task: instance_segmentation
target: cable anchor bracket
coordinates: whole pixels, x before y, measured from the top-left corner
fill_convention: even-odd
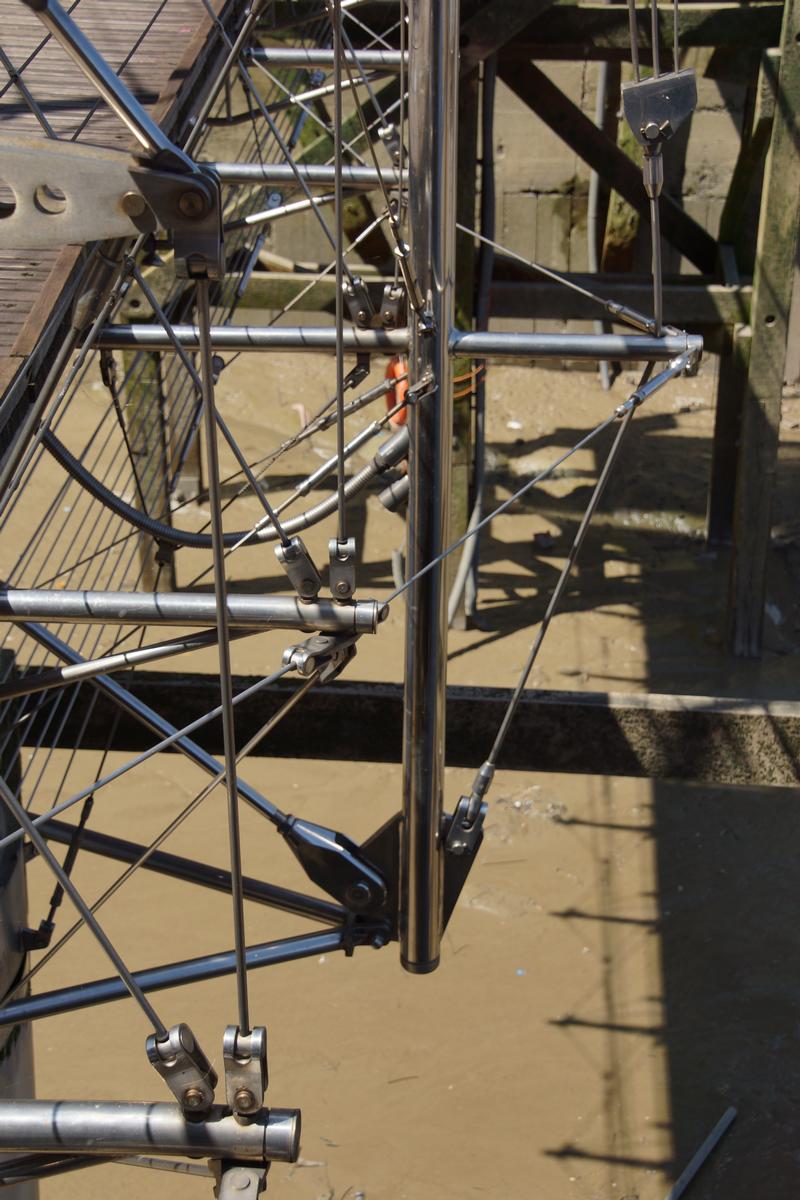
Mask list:
[[[237,1025],[229,1025],[225,1030],[223,1037],[223,1054],[227,1103],[238,1121],[247,1124],[263,1106],[268,1085],[267,1044],[267,1029],[263,1026],[255,1026],[249,1034],[243,1034]]]
[[[156,1070],[165,1080],[187,1116],[200,1115],[208,1112],[214,1102],[214,1093],[218,1080],[217,1074],[196,1040],[189,1026],[183,1022],[172,1027],[164,1038],[158,1038],[154,1033],[146,1039],[146,1052],[149,1060]]]
[[[292,666],[302,677],[307,678],[319,671],[319,682],[330,682],[339,675],[346,665],[356,654],[357,634],[327,634],[317,633],[302,642],[288,646],[283,653],[282,661],[284,666]]]
[[[275,547],[275,556],[287,575],[299,598],[304,601],[311,601],[315,600],[322,586],[322,580],[305,544],[299,536],[294,536],[285,544],[280,544]]]
[[[662,146],[674,136],[696,108],[698,99],[695,71],[692,67],[621,85],[623,109],[632,133],[644,150],[643,173],[646,194],[653,200],[661,194],[664,178]]]

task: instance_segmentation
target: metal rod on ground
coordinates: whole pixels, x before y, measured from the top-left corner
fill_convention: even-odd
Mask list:
[[[409,371],[414,383],[430,373],[434,380],[432,393],[413,406],[410,413],[409,500],[407,572],[410,577],[441,554],[447,540],[452,426],[452,374],[447,336],[453,324],[454,296],[456,150],[459,0],[410,0],[409,13],[413,37],[409,86],[409,149],[411,184],[409,197],[412,267],[430,319],[430,333],[415,332]],[[409,592],[406,613],[406,683],[403,740],[403,830],[401,886],[404,923],[401,933],[401,962],[414,973],[427,973],[438,965],[442,915],[442,867],[439,828],[442,809],[447,627],[447,597],[444,572],[440,564],[416,582]]]
[[[737,1111],[736,1107],[729,1107],[726,1112],[694,1155],[687,1166],[666,1196],[664,1200],[679,1200],[693,1180],[709,1156],[716,1147],[737,1116]]]

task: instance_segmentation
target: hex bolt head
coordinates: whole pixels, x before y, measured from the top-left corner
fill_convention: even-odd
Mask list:
[[[123,212],[128,216],[132,218],[140,217],[144,215],[147,209],[147,205],[143,196],[134,190],[126,193],[121,197],[120,206]]]
[[[247,1087],[242,1087],[237,1090],[234,1096],[234,1103],[237,1111],[246,1112],[252,1111],[257,1105],[256,1099],[253,1093]]]
[[[345,901],[354,908],[362,908],[368,904],[371,898],[371,890],[368,884],[362,881],[360,881],[349,886],[345,892]]]
[[[187,190],[181,194],[178,200],[178,209],[182,216],[189,219],[197,219],[205,215],[207,208],[207,202],[205,197],[201,192],[194,190]]]
[[[205,1104],[205,1094],[198,1088],[194,1087],[190,1087],[183,1093],[182,1102],[184,1108],[195,1111],[201,1109]]]

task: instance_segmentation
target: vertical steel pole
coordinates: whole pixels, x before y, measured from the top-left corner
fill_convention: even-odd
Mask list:
[[[444,550],[447,538],[452,438],[452,377],[447,340],[454,318],[455,230],[459,0],[411,0],[409,7],[409,219],[412,267],[430,320],[414,329],[410,368],[412,383],[430,374],[433,379],[430,392],[410,409],[410,480],[407,567],[409,577]],[[442,918],[442,850],[440,842],[444,757],[447,614],[445,573],[441,566],[429,572],[408,591],[404,719],[401,958],[410,972],[427,973],[438,965]]]

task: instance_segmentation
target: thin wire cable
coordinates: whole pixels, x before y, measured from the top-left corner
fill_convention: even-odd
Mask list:
[[[587,531],[605,489],[611,471],[615,463],[635,410],[632,406],[625,415],[613,443],[582,518],[556,585],[551,595],[542,620],[513,694],[506,709],[485,766],[494,768],[544,639],[553,616],[561,600]]]
[[[527,259],[509,248],[460,223],[456,223],[456,227],[459,231],[515,260],[570,290],[599,305],[621,323],[641,331],[653,332],[653,319],[634,311],[628,306],[622,306],[609,299],[603,298],[558,272],[535,261]]]
[[[663,291],[662,250],[659,196],[650,197],[650,214],[654,316],[656,336],[661,336],[663,329]]]
[[[26,104],[50,139],[56,139],[57,136],[43,111],[30,92],[26,84],[1,46],[0,48],[0,60],[8,73],[10,79],[22,96]]]
[[[679,26],[680,22],[679,13],[679,0],[674,0],[673,7],[673,69],[677,72],[680,68],[680,41]]]
[[[641,77],[639,51],[638,42],[638,24],[635,6],[635,0],[628,0],[628,9],[629,29],[631,52],[631,60],[634,72],[636,82],[640,81]]]
[[[209,280],[204,276],[196,281],[196,299],[206,433],[206,453],[216,604],[224,754],[228,811],[232,903],[236,962],[236,986],[240,1031],[244,1036],[250,1033],[249,1006],[246,961],[246,945],[236,763],[235,728],[229,636],[223,531],[220,501],[220,484],[211,338],[210,333]]]
[[[298,184],[311,204],[311,210],[330,245],[336,252],[336,241],[315,200],[306,181],[299,171],[288,146],[282,137],[256,88],[249,73],[241,60],[239,66],[239,72],[246,86],[251,92],[254,99],[294,174]],[[348,267],[345,263],[345,269],[351,284],[355,281]]]
[[[129,866],[91,905],[91,912],[96,913],[123,885],[197,809],[225,777],[224,769],[211,779],[207,784],[148,845],[136,861]],[[294,692],[237,753],[237,765],[263,740],[309,691],[319,678],[319,672],[315,672]],[[4,1003],[24,988],[32,979],[80,929],[84,923],[81,918],[72,925],[41,959],[37,961],[15,985],[13,992],[4,997]],[[272,681],[286,673],[285,669],[272,677]]]
[[[0,776],[0,797],[15,820],[34,844],[42,857],[49,867],[109,958],[129,993],[138,1004],[152,1026],[157,1038],[167,1037],[167,1028],[129,971],[118,952],[92,913],[70,878],[65,873],[43,837],[33,824],[32,820],[10,790],[4,779]]]
[[[199,729],[221,716],[223,706],[219,706],[167,736],[69,798],[61,802],[36,818],[34,824],[39,825],[57,817],[89,795],[93,795],[157,754],[177,744],[181,739],[189,737]],[[232,701],[235,707],[278,680],[294,669],[291,665],[284,665],[271,675],[259,680],[235,696]],[[258,810],[275,824],[280,826],[285,820],[285,815],[275,806],[270,804],[271,813],[265,809]],[[17,830],[0,839],[0,851],[23,836],[22,831]]]
[[[660,41],[659,18],[657,0],[651,0],[651,26],[652,48],[654,77],[658,78],[661,74],[660,65]]]
[[[618,419],[617,409],[588,433],[584,437],[541,472],[529,480],[510,497],[495,508],[471,529],[469,529],[435,558],[426,564],[393,592],[384,603],[386,607],[402,594],[420,578],[432,570],[453,552],[489,525],[493,519],[505,512],[533,488],[551,476],[556,469],[578,451],[588,445],[604,430]]]
[[[332,20],[334,71],[334,115],[333,119],[335,164],[334,203],[336,251],[336,288],[335,311],[336,347],[336,398],[337,474],[338,509],[337,522],[337,540],[341,547],[347,541],[344,402],[344,258],[344,224],[342,171],[343,165],[342,142],[342,61],[343,57],[341,0],[333,0],[329,5]],[[354,95],[356,106],[358,101]]]

